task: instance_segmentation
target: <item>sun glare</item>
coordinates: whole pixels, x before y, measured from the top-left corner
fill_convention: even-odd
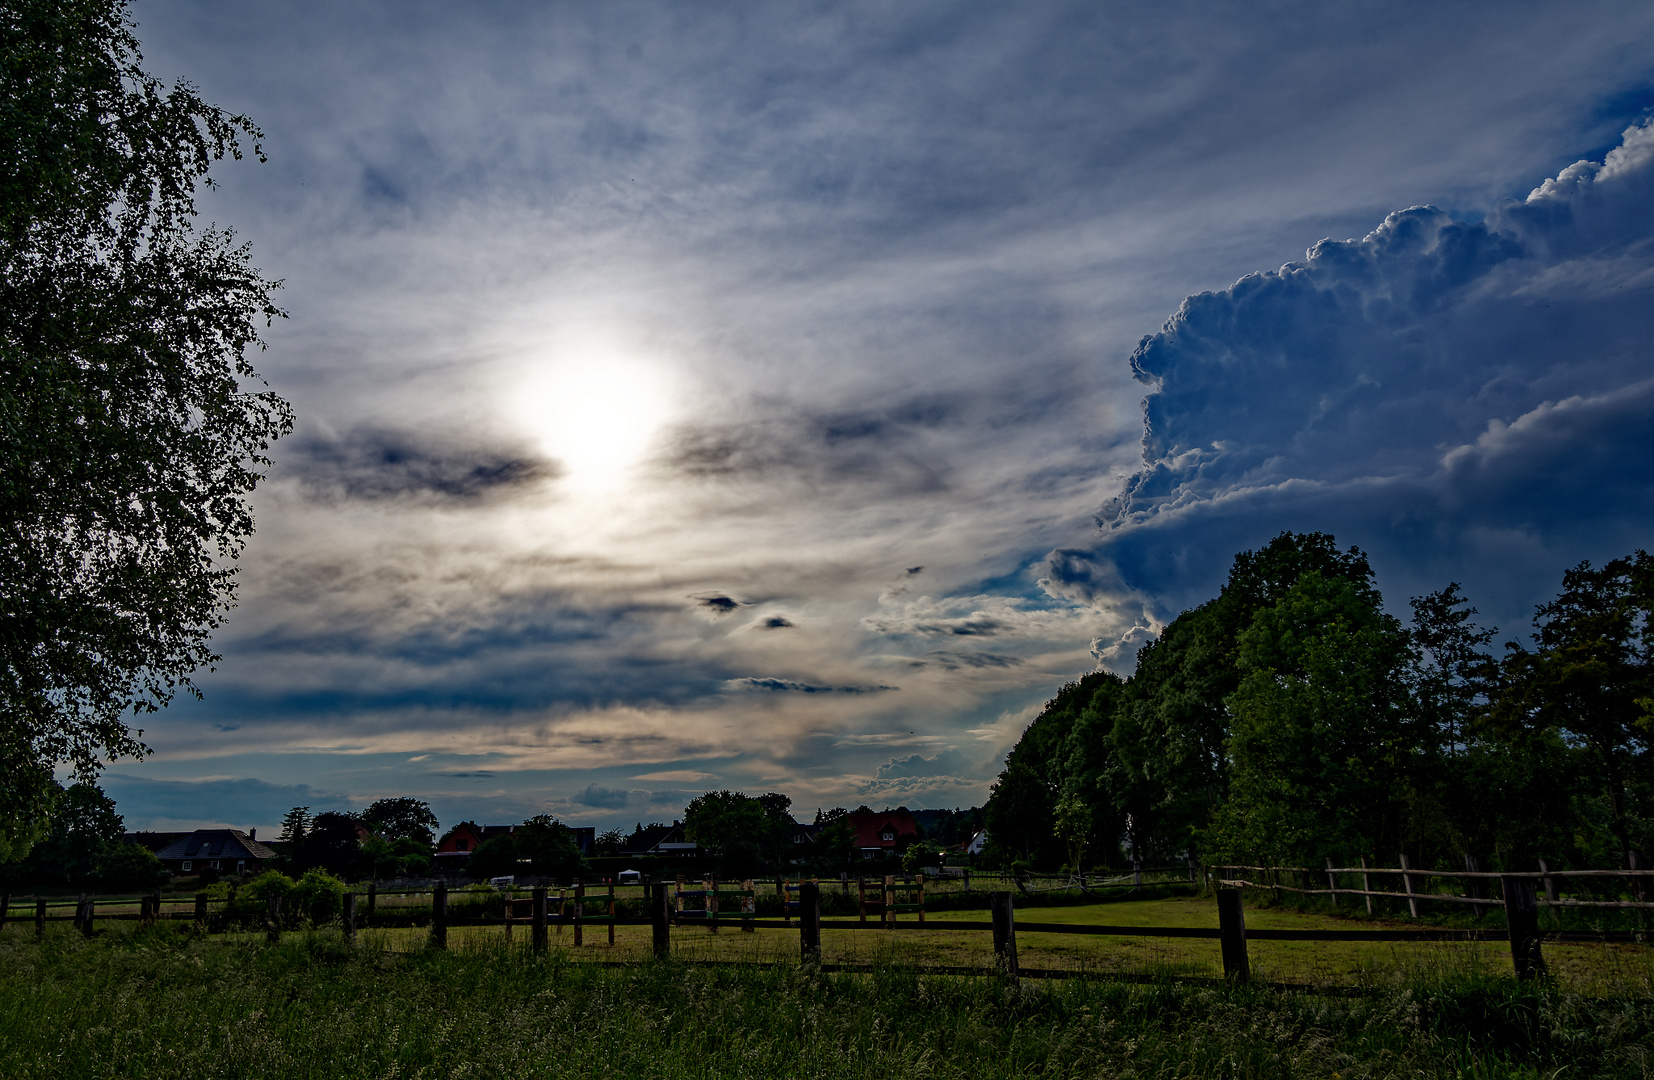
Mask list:
[[[662,365],[594,348],[538,365],[520,386],[512,407],[529,431],[565,469],[561,483],[566,489],[584,492],[606,492],[622,486],[671,412],[668,374]]]

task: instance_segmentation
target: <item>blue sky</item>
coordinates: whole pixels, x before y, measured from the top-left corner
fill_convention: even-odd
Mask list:
[[[1058,686],[1103,662],[1127,669],[1140,642],[1219,586],[1231,555],[1286,529],[1328,531],[1371,552],[1391,604],[1458,579],[1491,622],[1515,635],[1570,564],[1648,547],[1654,175],[1646,116],[1654,97],[1654,9],[1636,3],[1367,5],[1281,4],[217,4],[136,0],[148,68],[260,123],[270,163],[225,166],[202,212],[247,239],[288,309],[259,365],[301,418],[256,499],[258,527],[205,696],[151,719],[148,760],[111,762],[106,783],[133,827],[274,826],[289,805],[347,809],[390,794],[427,798],[445,823],[549,813],[598,827],[667,818],[708,787],[785,791],[799,810],[858,803],[977,804],[1023,726]]]

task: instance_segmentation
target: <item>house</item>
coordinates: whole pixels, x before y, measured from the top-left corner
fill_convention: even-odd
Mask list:
[[[257,832],[248,833],[233,829],[199,829],[157,851],[156,856],[170,871],[180,874],[200,873],[206,871],[238,874],[256,874],[265,868],[277,856],[275,851],[253,839]]]
[[[980,856],[984,849],[987,837],[986,829],[976,829],[968,840],[962,847],[963,853],[969,856]]]
[[[633,833],[622,849],[621,854],[629,856],[652,855],[682,855],[693,854],[697,849],[696,844],[685,837],[681,821],[675,820],[670,826],[654,824]]]
[[[875,811],[859,809],[850,813],[848,818],[856,832],[856,846],[863,859],[873,859],[897,854],[919,838],[918,825],[913,816],[904,806],[893,810]]]

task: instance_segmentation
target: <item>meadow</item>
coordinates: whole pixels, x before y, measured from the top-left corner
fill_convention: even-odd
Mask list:
[[[1066,960],[1097,978],[1007,980],[926,972],[926,964],[988,961],[975,935],[827,931],[824,960],[867,964],[867,973],[825,971],[798,965],[796,933],[675,929],[672,960],[646,960],[648,927],[620,927],[613,950],[593,927],[579,951],[555,933],[548,954],[534,956],[520,927],[509,941],[500,927],[455,927],[447,951],[428,949],[418,929],[370,930],[350,943],[335,929],[287,932],[276,946],[255,934],[204,935],[185,924],[113,924],[89,940],[55,923],[42,941],[17,923],[0,933],[0,1075],[16,1078],[143,1077],[927,1077],[1645,1077],[1654,1071],[1654,978],[1645,947],[1548,946],[1556,979],[1519,985],[1497,943],[1443,947],[1368,945],[1366,955],[1345,954],[1346,943],[1314,943],[1316,956],[1297,955],[1301,943],[1255,943],[1257,977],[1323,983],[1314,991],[1202,978],[1216,970],[1215,943],[1126,938],[1058,938],[1095,952]],[[1208,925],[1211,901],[1167,897],[1106,904],[1106,922]],[[1248,925],[1303,925],[1326,914],[1254,908]],[[1090,904],[1040,910],[1040,920],[1105,920]],[[1020,940],[1025,965],[1059,966],[1036,934]]]

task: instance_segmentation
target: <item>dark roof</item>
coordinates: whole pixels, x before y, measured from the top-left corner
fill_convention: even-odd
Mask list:
[[[265,845],[249,838],[244,831],[233,829],[198,829],[156,853],[158,860],[206,859],[252,859],[267,860],[276,857],[276,852]]]
[[[894,847],[905,836],[918,837],[917,823],[910,812],[903,806],[893,811],[871,812],[855,811],[848,816],[857,833],[857,845],[864,849]],[[888,829],[894,837],[889,841],[884,841],[881,834]]]

